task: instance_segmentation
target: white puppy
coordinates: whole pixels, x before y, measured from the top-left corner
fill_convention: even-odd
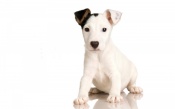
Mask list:
[[[103,14],[99,14],[97,13],[91,14],[90,10],[89,9],[86,9],[75,12],[75,18],[77,22],[82,28],[83,35],[85,43],[85,48],[84,69],[84,73],[81,79],[79,93],[78,98],[74,100],[74,104],[78,105],[86,103],[88,100],[88,94],[89,92],[94,93],[104,92],[109,94],[107,101],[112,103],[115,102],[120,102],[120,100],[122,100],[120,93],[124,88],[126,88],[132,93],[141,93],[143,90],[140,88],[135,86],[135,84],[137,76],[137,72],[135,67],[132,62],[125,57],[114,45],[111,40],[110,35],[111,32],[114,25],[118,23],[121,17],[121,13],[117,11],[111,10],[106,10]],[[91,88],[91,83],[93,83],[96,88]]]

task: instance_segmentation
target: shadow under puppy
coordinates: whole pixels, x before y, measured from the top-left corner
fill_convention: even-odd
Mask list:
[[[90,96],[90,100],[98,99],[95,104],[93,108],[94,109],[138,109],[137,104],[137,100],[140,100],[141,99],[143,95],[141,94],[135,94],[129,93],[127,96],[124,92],[122,93],[121,94],[122,98],[123,96],[123,101],[120,103],[109,103],[104,100],[106,99],[108,95],[104,94],[93,94]],[[85,104],[84,107],[85,105],[87,109],[90,109],[87,107],[89,106]],[[75,107],[78,106],[82,106],[80,105],[75,105]],[[82,109],[84,108],[80,108],[78,109]],[[77,109],[79,108],[74,108]]]
[[[107,100],[109,103],[119,102],[122,100],[122,96],[120,94],[121,90],[122,92],[124,88],[126,88],[132,93],[140,93],[143,91],[140,87],[136,87],[135,84],[137,76],[137,72],[135,67],[131,61],[123,54],[120,51],[113,43],[110,37],[111,32],[114,25],[118,23],[120,19],[122,14],[120,12],[112,10],[107,10],[103,13],[97,13],[91,14],[91,12],[89,9],[86,9],[75,12],[75,18],[78,24],[81,26],[85,44],[85,50],[84,67],[84,71],[83,75],[81,79],[79,92],[78,97],[78,98],[74,100],[74,104],[79,105],[86,103],[88,100],[88,95],[89,91],[92,93],[97,93],[102,92],[109,93]],[[96,88],[91,88],[91,83],[93,83],[95,87]]]

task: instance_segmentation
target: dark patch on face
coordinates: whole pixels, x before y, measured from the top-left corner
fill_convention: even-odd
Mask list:
[[[83,30],[83,28],[84,26],[88,20],[90,18],[91,14],[88,14],[87,16],[81,24],[82,25],[80,25]]]
[[[98,15],[98,13],[93,13],[95,14],[91,14],[94,15],[96,18]]]
[[[90,17],[93,16],[97,17],[99,14],[97,13],[93,13],[95,14],[89,14],[85,19],[80,26],[81,26],[82,30],[84,26]]]

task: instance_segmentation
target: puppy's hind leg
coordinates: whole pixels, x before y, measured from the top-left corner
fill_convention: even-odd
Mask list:
[[[95,88],[91,88],[89,92],[89,94],[95,94],[103,92],[98,89],[94,87]]]
[[[140,87],[135,86],[136,81],[137,77],[137,73],[136,69],[133,73],[133,74],[129,83],[127,87],[128,91],[130,91],[130,93],[138,94],[143,92],[143,89]]]

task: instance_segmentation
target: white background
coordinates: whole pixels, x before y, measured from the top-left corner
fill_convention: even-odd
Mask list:
[[[72,101],[77,97],[80,79],[83,73],[84,44],[80,26],[76,22],[74,16],[74,12],[85,8],[90,8],[93,13],[102,13],[107,9],[111,9],[120,11],[123,13],[121,21],[113,28],[112,39],[120,50],[131,60],[135,63],[139,72],[137,84],[144,89],[143,97],[137,104],[139,109],[156,108],[172,108],[174,107],[173,103],[175,87],[175,27],[175,4],[173,0],[102,0],[91,0],[87,1],[83,0],[66,0],[62,1],[56,0],[0,0],[0,109],[57,109],[61,108],[70,109],[74,109]],[[91,109],[93,108],[95,101],[91,101],[88,103]]]

